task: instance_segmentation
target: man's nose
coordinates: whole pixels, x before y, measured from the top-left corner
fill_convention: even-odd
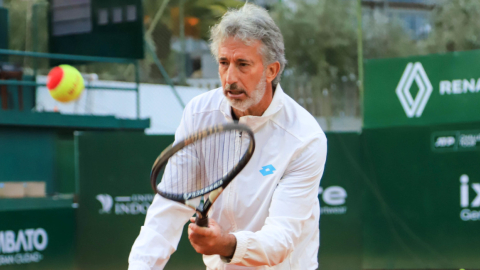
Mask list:
[[[238,79],[238,71],[235,65],[234,64],[230,64],[227,70],[226,83],[229,84],[237,83]]]

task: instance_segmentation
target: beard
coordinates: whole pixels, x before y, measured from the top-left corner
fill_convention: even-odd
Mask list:
[[[223,92],[227,100],[231,107],[238,110],[243,112],[253,106],[258,104],[262,99],[266,91],[266,72],[264,71],[261,78],[259,82],[256,86],[254,91],[249,96],[244,88],[239,88],[236,83],[230,84],[226,84],[225,88]],[[231,99],[228,97],[227,92],[233,90],[236,92],[245,94],[247,98],[245,100]]]

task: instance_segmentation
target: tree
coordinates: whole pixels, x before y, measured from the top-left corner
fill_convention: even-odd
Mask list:
[[[423,54],[424,51],[418,42],[412,39],[405,29],[401,20],[395,17],[387,17],[382,11],[376,10],[372,13],[363,17],[364,52],[364,56],[366,59],[379,58],[404,57],[414,55]]]
[[[438,6],[433,10],[432,17],[432,31],[430,35],[422,45],[425,46],[426,52],[431,53],[441,53],[449,51],[456,51],[480,49],[480,22],[478,19],[480,16],[480,1],[476,0],[449,0]]]
[[[300,0],[296,1],[288,1],[275,7],[272,13],[284,36],[288,64],[283,80],[300,93],[290,93],[295,98],[314,115],[343,115],[358,116],[358,90],[356,85],[357,63],[357,36],[356,1],[350,0],[339,0],[335,1],[325,0]],[[389,18],[380,12],[364,13],[364,58],[396,57],[409,55],[417,45],[411,39],[397,20]],[[331,106],[329,112],[320,112],[319,107]],[[308,96],[314,96],[313,100],[309,104]],[[304,92],[311,91],[310,95]],[[315,105],[318,100],[320,104]]]
[[[36,50],[40,52],[48,52],[48,17],[49,0],[4,0],[4,6],[9,10],[10,24],[9,48],[13,50],[30,51]],[[170,48],[171,37],[178,33],[179,22],[173,21],[171,11],[178,7],[180,0],[143,0],[145,18],[143,19],[147,28],[150,21],[154,16],[160,6],[164,1],[168,1],[168,6],[153,33],[153,40],[156,47],[157,55],[162,61],[168,70],[174,70],[178,62]],[[184,0],[185,6],[185,17],[198,17],[199,37],[207,40],[209,35],[209,29],[229,8],[241,6],[244,2],[237,0]],[[99,63],[77,66],[81,71],[87,73],[97,73],[101,79],[116,80],[134,80],[134,73],[133,66]],[[154,78],[160,78],[160,74],[150,71],[158,69],[153,65],[153,60],[147,56],[141,63],[141,69],[142,81],[153,82],[160,82]],[[31,66],[32,58],[10,57],[10,61],[17,62],[25,68]],[[42,58],[40,67],[44,67],[39,74],[46,74],[49,68],[48,61]],[[38,31],[38,41],[34,43],[33,28]],[[33,8],[37,4],[37,18],[34,23]]]
[[[170,50],[171,40],[179,37],[179,29],[180,25],[179,18],[179,10],[180,0],[165,0],[161,1],[155,0],[148,0],[144,2],[145,15],[148,19],[146,23],[146,28],[151,28],[150,24],[156,13],[160,8],[164,1],[168,1],[167,7],[164,11],[159,22],[154,26],[151,38],[155,47],[157,56],[159,58],[169,74],[173,77],[177,74],[180,63],[178,53]],[[236,0],[184,0],[185,35],[190,37],[207,41],[210,35],[209,30],[228,9],[234,7],[238,7],[244,4],[242,1]],[[147,71],[152,79],[158,79],[158,82],[164,82],[158,68],[148,56],[145,61],[147,64],[143,66],[145,71]]]

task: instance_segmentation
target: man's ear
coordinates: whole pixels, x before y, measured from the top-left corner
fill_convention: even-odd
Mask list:
[[[266,79],[268,83],[271,83],[276,77],[280,71],[280,64],[277,60],[276,62],[272,63],[267,66],[266,73]]]

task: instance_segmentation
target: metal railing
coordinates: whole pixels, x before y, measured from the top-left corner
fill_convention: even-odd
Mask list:
[[[18,56],[38,58],[42,58],[62,60],[89,62],[114,63],[121,64],[133,64],[135,68],[135,87],[112,87],[92,86],[88,84],[85,85],[85,89],[104,90],[111,90],[136,91],[136,115],[138,120],[140,117],[140,100],[139,95],[140,77],[138,60],[136,59],[117,58],[74,55],[59,54],[45,53],[0,49],[0,55]],[[8,80],[0,80],[0,85],[24,86],[45,87],[47,84],[28,81]]]

